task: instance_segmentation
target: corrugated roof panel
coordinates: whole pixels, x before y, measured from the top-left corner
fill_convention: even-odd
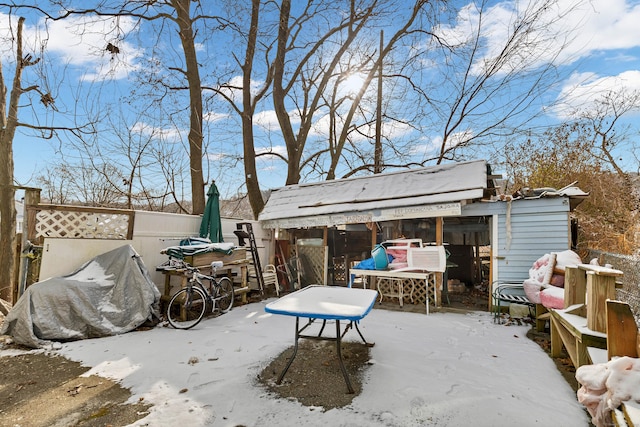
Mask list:
[[[283,187],[273,191],[260,217],[260,221],[268,221],[272,226],[277,219],[308,217],[351,212],[370,212],[374,210],[455,202],[482,198],[487,185],[487,165],[484,160],[459,163],[455,163],[405,171],[309,184],[302,184]]]

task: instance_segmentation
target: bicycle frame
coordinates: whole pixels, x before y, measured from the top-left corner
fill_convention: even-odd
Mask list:
[[[222,262],[211,262],[211,268],[213,273],[211,276],[200,273],[196,267],[192,267],[187,264],[186,268],[191,272],[191,278],[189,279],[188,286],[193,286],[194,284],[204,291],[208,301],[212,303],[211,312],[215,311],[217,301],[224,297],[220,295],[221,293],[221,280],[217,279],[216,274],[216,270],[223,265]],[[203,279],[207,281],[209,285],[208,287],[203,283]]]
[[[219,284],[215,276],[210,276],[194,271],[188,283],[188,286],[196,286],[205,292],[208,301],[209,301],[213,304],[212,311],[216,310],[215,309],[215,301],[220,298],[219,295]],[[209,286],[208,287],[203,283],[203,279],[208,281]]]
[[[233,307],[234,296],[233,284],[229,278],[225,277],[218,279],[215,274],[218,267],[222,267],[222,262],[213,262],[211,266],[213,274],[211,276],[200,273],[198,268],[184,262],[177,267],[184,270],[188,278],[186,286],[176,292],[172,297],[167,307],[166,318],[173,327],[180,329],[188,329],[199,323],[205,315],[208,309],[212,313],[217,310],[221,313],[225,313]],[[203,281],[208,281],[207,287]]]

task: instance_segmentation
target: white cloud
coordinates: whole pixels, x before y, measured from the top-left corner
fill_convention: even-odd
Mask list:
[[[619,98],[626,94],[633,92],[640,92],[640,70],[631,70],[620,73],[618,76],[600,76],[594,73],[574,73],[566,83],[562,89],[558,98],[559,104],[550,111],[561,119],[574,119],[581,115],[588,114],[596,109],[596,102],[605,95],[614,94],[613,98]]]
[[[211,123],[223,120],[229,118],[229,114],[222,113],[208,112],[203,114],[203,120]]]
[[[410,155],[417,155],[427,157],[435,156],[441,149],[443,142],[443,137],[439,135],[431,138],[430,139],[426,137],[422,138],[423,143],[412,145]],[[445,147],[449,149],[467,141],[473,137],[473,132],[470,130],[456,133],[450,135]]]
[[[383,122],[381,131],[385,138],[392,140],[403,137],[415,130],[408,124],[395,121],[391,122]],[[322,109],[315,115],[320,117],[314,122],[309,133],[309,137],[322,137],[329,138],[330,118],[326,109]],[[350,137],[352,141],[357,142],[370,140],[375,137],[375,123],[370,123],[359,128],[359,132],[351,132]],[[342,131],[344,124],[341,116],[335,116],[337,133]]]
[[[640,46],[640,4],[636,1],[614,0],[592,0],[583,4],[584,19],[580,28],[581,40],[576,41],[577,45],[588,43],[588,51],[632,48]]]
[[[415,129],[406,123],[398,122],[383,122],[382,127],[382,134],[387,138],[391,140],[402,138],[411,133],[414,132]]]
[[[559,0],[554,7],[547,8],[543,14],[537,19],[539,23],[526,36],[521,43],[520,54],[505,66],[516,69],[526,63],[532,66],[554,62],[562,64],[571,64],[596,52],[640,47],[640,5],[637,1],[613,0],[592,0],[588,1],[566,0]],[[500,2],[487,9],[481,17],[472,3],[459,10],[455,26],[441,26],[434,31],[450,43],[462,43],[471,39],[478,23],[482,21],[484,50],[483,57],[476,61],[475,72],[479,72],[485,59],[492,58],[501,51],[512,30],[518,16],[531,13],[534,8],[538,8],[543,3],[517,0]]]
[[[228,157],[227,154],[221,152],[217,153],[206,152],[204,156],[208,161],[213,162],[219,161],[227,157]]]
[[[35,25],[26,20],[23,30],[24,50],[37,57],[41,56],[42,49],[57,62],[59,57],[61,64],[67,64],[78,69],[82,69],[83,74],[80,78],[84,80],[97,80],[107,78],[121,79],[127,77],[129,72],[136,69],[136,61],[142,54],[141,50],[123,40],[125,36],[135,29],[135,22],[130,18],[124,17],[118,18],[93,18],[82,16],[66,18],[58,21],[47,21],[42,17]],[[0,14],[0,38],[5,40],[12,35],[9,29],[11,24],[15,30],[18,21],[13,16],[10,23],[8,15]],[[3,42],[2,56],[15,55],[13,46],[9,43]],[[119,53],[113,54],[105,50],[109,42],[119,49]],[[11,56],[11,61],[16,59]]]
[[[255,114],[253,118],[253,123],[258,126],[259,126],[267,131],[275,131],[279,130],[279,125],[276,114],[275,110],[266,110]]]
[[[259,126],[265,130],[270,132],[274,131],[276,132],[280,131],[280,127],[275,110],[265,110],[254,114],[253,121],[254,125]],[[296,110],[288,112],[290,122],[294,126],[300,123],[300,115]]]
[[[140,134],[152,138],[156,139],[160,139],[166,142],[175,142],[181,140],[181,134],[179,130],[175,129],[165,129],[156,127],[143,122],[136,122],[131,128],[131,132]]]
[[[319,110],[317,114],[316,114],[319,118],[315,120],[311,127],[309,134],[310,137],[321,137],[328,138],[329,134],[330,126],[330,116],[323,110]],[[336,120],[341,123],[340,117],[337,117]]]

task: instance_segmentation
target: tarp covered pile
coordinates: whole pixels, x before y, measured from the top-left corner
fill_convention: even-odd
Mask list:
[[[73,273],[66,276],[51,278],[29,286],[6,317],[0,335],[11,335],[17,344],[35,348],[43,346],[53,341],[65,341],[114,335],[128,332],[137,328],[148,320],[152,321],[159,318],[159,308],[160,294],[156,286],[152,281],[140,257],[130,245],[126,245],[97,256]]]

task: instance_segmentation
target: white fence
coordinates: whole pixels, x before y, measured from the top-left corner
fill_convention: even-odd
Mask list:
[[[86,238],[60,237],[45,237],[43,242],[42,257],[39,280],[71,273],[95,256],[125,244],[131,244],[141,256],[155,284],[160,286],[165,282],[161,273],[155,271],[156,267],[167,260],[167,256],[160,253],[164,248],[177,245],[183,238],[198,236],[201,220],[200,216],[141,211],[135,211],[132,238],[128,240],[115,240]],[[238,244],[238,240],[234,233],[238,222],[251,222],[259,251],[260,259],[263,266],[269,263],[273,258],[272,230],[265,230],[255,221],[249,221],[237,219],[222,218],[224,241]]]

